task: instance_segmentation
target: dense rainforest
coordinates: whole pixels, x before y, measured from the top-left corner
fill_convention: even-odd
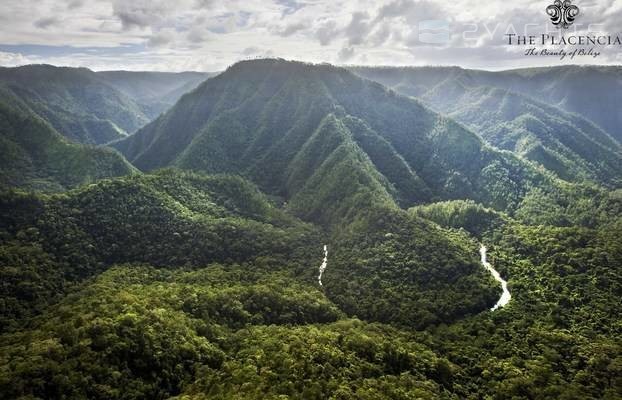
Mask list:
[[[566,399],[622,399],[622,317],[618,301],[622,295],[622,151],[609,119],[574,112],[574,104],[552,102],[577,88],[560,83],[549,98],[536,89],[546,70],[520,70],[495,73],[441,68],[413,69],[349,68],[267,59],[239,62],[217,75],[111,72],[41,66],[0,71],[0,129],[3,157],[0,205],[0,399]],[[90,111],[71,106],[77,89],[105,99],[111,114],[92,114],[115,125],[113,115],[134,121],[119,131],[111,147],[98,145],[92,130],[71,131],[57,121],[60,114],[78,119]],[[488,261],[508,283],[511,301],[492,312],[502,286],[481,263],[480,246],[488,248]],[[619,68],[595,69],[593,78],[619,84]],[[57,78],[47,86],[23,77],[53,72]],[[516,75],[533,82],[518,88],[511,84]],[[560,69],[557,77],[589,72]]]

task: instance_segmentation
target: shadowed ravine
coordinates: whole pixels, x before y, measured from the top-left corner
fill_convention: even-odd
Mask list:
[[[501,296],[495,305],[491,309],[491,311],[495,311],[498,307],[503,307],[511,300],[511,295],[508,289],[507,285],[507,281],[501,278],[500,274],[495,270],[489,262],[487,262],[487,255],[486,257],[487,248],[483,245],[481,245],[480,250],[481,262],[487,270],[491,273],[495,280],[501,283],[502,288],[503,292]]]

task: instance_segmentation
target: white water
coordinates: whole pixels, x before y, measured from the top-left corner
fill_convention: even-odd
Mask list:
[[[497,272],[487,260],[486,254],[487,248],[483,245],[481,245],[480,250],[481,262],[484,266],[492,275],[495,280],[501,283],[502,288],[503,292],[501,296],[495,305],[491,309],[491,311],[495,311],[498,307],[503,307],[511,300],[511,295],[508,289],[507,285],[507,281],[501,278],[500,274]]]
[[[323,261],[320,267],[319,266],[319,271],[318,282],[320,286],[323,286],[322,281],[322,277],[323,273],[327,266],[327,260],[328,254],[327,245],[324,245],[323,250],[324,248],[324,256]]]

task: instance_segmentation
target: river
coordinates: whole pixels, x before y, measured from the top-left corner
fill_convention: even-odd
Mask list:
[[[324,256],[323,261],[320,267],[319,266],[319,271],[318,282],[320,286],[323,286],[322,281],[322,277],[323,273],[327,266],[327,260],[328,254],[327,245],[324,245],[323,249],[324,251]]]
[[[507,281],[504,280],[500,275],[492,266],[487,260],[487,248],[483,245],[481,245],[480,250],[481,262],[486,269],[490,272],[494,279],[500,283],[502,287],[503,292],[501,296],[495,305],[491,309],[491,311],[495,311],[497,309],[506,305],[511,299],[511,295],[508,289]]]

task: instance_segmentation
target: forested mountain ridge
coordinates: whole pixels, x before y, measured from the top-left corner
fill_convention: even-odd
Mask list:
[[[207,75],[199,73],[186,73],[178,74],[116,71],[104,72],[94,72],[85,68],[56,67],[49,65],[29,65],[15,68],[0,68],[0,84],[15,95],[36,114],[48,122],[61,134],[74,142],[90,144],[103,144],[133,133],[174,103],[181,95],[180,90],[189,90],[200,83]]]
[[[622,174],[622,145],[591,122],[575,114],[568,114],[556,108],[504,89],[485,87],[464,90],[462,94],[455,93],[447,97],[448,89],[442,85],[421,96],[422,100],[479,133],[487,142],[496,147],[512,151],[542,165],[565,180],[578,182],[589,180],[618,188],[622,183],[619,178]]]
[[[428,222],[407,216],[405,212],[377,207],[369,210],[360,210],[359,223],[366,224],[351,229],[352,238],[345,236],[329,238],[315,226],[304,223],[276,208],[252,185],[235,176],[208,176],[165,170],[155,174],[120,178],[104,181],[65,193],[46,197],[9,192],[2,197],[1,223],[7,251],[21,253],[18,259],[5,259],[5,319],[10,320],[16,316],[32,313],[51,298],[48,285],[55,284],[55,291],[101,272],[113,264],[136,262],[171,268],[184,266],[201,267],[216,262],[229,264],[253,261],[257,265],[271,265],[270,269],[287,271],[307,283],[315,282],[322,243],[328,243],[336,252],[327,279],[335,281],[326,288],[338,304],[343,304],[355,292],[369,300],[348,313],[364,315],[373,320],[392,321],[421,327],[440,321],[450,321],[466,314],[482,311],[493,300],[496,292],[487,275],[480,269],[468,238],[447,234]],[[385,275],[385,285],[410,287],[420,292],[433,291],[440,286],[447,288],[447,294],[459,292],[463,302],[452,303],[441,294],[432,301],[419,294],[404,297],[402,306],[415,311],[401,316],[391,315],[384,305],[374,305],[372,299],[384,297],[382,293],[374,294],[367,282],[380,272]],[[424,258],[408,252],[402,255],[405,266],[395,269],[382,265],[369,269],[367,263],[381,251],[407,246],[422,253],[426,247],[442,245],[446,251],[436,257]],[[19,298],[22,276],[28,276],[32,291],[49,294],[31,295],[30,300]],[[353,259],[351,252],[355,249],[344,241],[361,241],[363,236],[369,247]],[[357,267],[361,269],[357,276],[350,278],[348,287],[340,287],[343,277]],[[428,278],[424,283],[415,277],[424,273]],[[388,314],[382,316],[371,313],[371,309]],[[17,260],[24,266],[18,270],[14,269]],[[50,266],[40,271],[38,263]],[[436,311],[441,303],[444,309],[442,313]]]
[[[253,186],[236,177],[208,177],[164,171],[156,175],[139,175],[102,181],[64,193],[47,196],[11,191],[2,194],[3,256],[3,282],[3,319],[11,321],[12,317],[31,312],[52,299],[54,293],[61,294],[65,285],[71,285],[101,272],[114,263],[144,262],[156,266],[179,267],[186,265],[203,266],[213,262],[242,262],[266,256],[276,264],[280,256],[292,269],[302,257],[295,254],[308,254],[310,244],[321,242],[318,230],[291,217],[274,208]],[[20,298],[20,285],[29,281],[28,297]]]
[[[50,65],[28,65],[28,66],[0,69],[0,83],[24,103],[36,114],[48,122],[60,133],[72,141],[80,143],[97,144],[105,143],[127,135],[147,123],[149,119],[141,106],[125,95],[103,81],[93,72],[84,68],[55,67]]]
[[[0,184],[3,188],[18,187],[31,190],[50,191],[60,191],[84,184],[92,183],[99,179],[136,173],[139,172],[132,166],[117,152],[108,148],[99,148],[70,142],[56,131],[46,122],[30,111],[29,107],[11,93],[0,86],[0,151],[2,155],[0,163]]]
[[[327,221],[331,219],[330,207],[349,205],[336,199],[352,198],[358,190],[351,185],[357,182],[379,194],[372,199],[408,205],[436,198],[472,198],[500,209],[515,209],[532,186],[553,185],[551,177],[506,152],[499,152],[485,145],[479,137],[453,121],[433,112],[417,101],[397,94],[378,84],[357,77],[343,68],[267,59],[237,63],[221,74],[208,80],[192,92],[182,97],[176,106],[132,136],[114,144],[135,165],[145,171],[169,165],[197,171],[238,173],[256,182],[264,192],[285,198],[292,209]],[[314,210],[321,205],[330,209],[320,216]],[[357,178],[338,181],[337,177],[345,174]],[[332,202],[321,198],[329,195]]]
[[[27,396],[55,398],[67,395],[92,398],[163,398],[187,394],[229,397],[241,392],[250,397],[276,398],[280,395],[320,399],[339,391],[344,396],[386,396],[387,391],[401,398],[404,390],[429,398],[457,398],[448,391],[453,366],[424,347],[407,331],[343,318],[355,314],[401,326],[422,327],[480,312],[494,303],[496,289],[470,249],[475,245],[465,235],[453,234],[419,218],[408,217],[404,211],[375,207],[375,215],[358,218],[370,225],[353,228],[349,236],[328,238],[321,230],[277,209],[252,185],[236,176],[208,176],[165,169],[155,174],[111,179],[53,196],[8,192],[0,195],[0,271],[2,275],[2,344],[0,355],[0,398]],[[326,291],[320,290],[316,280],[323,242],[334,252],[325,280]],[[382,265],[378,258],[392,257],[400,251],[399,265]],[[433,257],[421,257],[433,246],[443,246],[443,253]],[[407,290],[396,305],[400,288]],[[382,274],[382,289],[376,284]]]
[[[487,142],[496,147],[513,151],[542,165],[564,179],[574,181],[590,180],[617,187],[622,166],[622,145],[588,119],[584,113],[569,113],[562,110],[565,106],[544,96],[544,92],[530,88],[539,75],[534,72],[535,77],[523,77],[525,82],[512,84],[514,75],[525,72],[519,71],[492,72],[463,70],[459,68],[361,68],[352,68],[356,73],[390,86],[401,93],[419,98],[434,109],[446,114],[481,135]],[[616,77],[608,79],[615,85]]]
[[[620,141],[619,125],[614,123],[619,117],[615,110],[618,103],[614,100],[620,96],[620,78],[622,68],[618,66],[588,66],[570,65],[566,66],[517,69],[497,71],[466,69],[459,67],[362,67],[353,66],[348,69],[359,75],[381,83],[401,93],[416,97],[422,96],[436,86],[445,82],[462,82],[470,87],[487,86],[509,90],[514,93],[522,94],[568,112],[575,113],[593,122],[617,140]],[[610,99],[602,96],[610,96]]]
[[[444,81],[462,81],[472,87],[479,86],[489,86],[506,89],[512,92],[526,95],[569,112],[576,113],[593,122],[615,138],[618,142],[622,142],[622,117],[618,111],[622,95],[622,66],[591,66],[569,65],[565,66],[517,69],[501,71],[492,71],[465,69],[458,67],[354,67],[350,69],[356,73],[384,84],[401,93],[418,97]]]
[[[529,95],[548,103],[583,116],[597,124],[617,140],[622,143],[622,117],[619,112],[619,106],[621,99],[622,79],[622,66],[564,66],[555,68],[530,68],[507,71],[503,73],[503,78],[507,83],[507,89]]]

